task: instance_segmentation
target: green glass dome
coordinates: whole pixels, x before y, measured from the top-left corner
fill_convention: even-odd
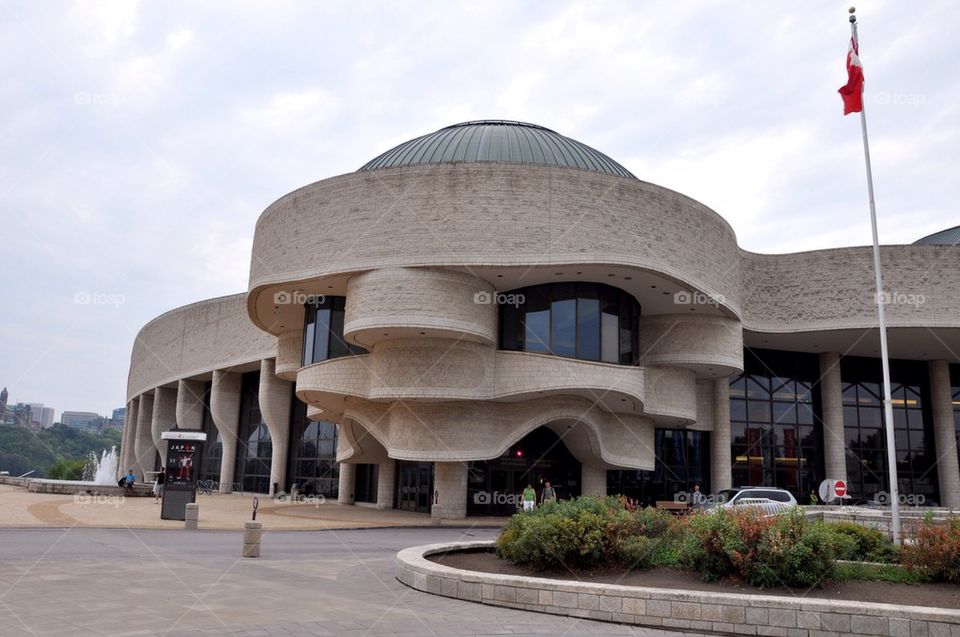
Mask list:
[[[480,120],[456,124],[406,142],[382,154],[361,167],[360,172],[402,166],[450,163],[498,162],[543,165],[583,169],[626,178],[636,178],[629,171],[606,155],[586,145],[538,125],[504,120]]]
[[[955,246],[960,245],[960,226],[956,226],[924,237],[914,242],[914,245],[942,245]]]

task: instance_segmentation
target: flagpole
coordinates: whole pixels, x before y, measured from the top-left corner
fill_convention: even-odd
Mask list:
[[[892,402],[889,359],[886,330],[885,309],[886,298],[883,291],[877,220],[865,109],[865,105],[861,107],[860,114],[871,220],[873,245],[873,254],[881,354],[884,395],[884,414],[891,511],[892,516],[891,527],[894,543],[901,544],[900,530],[899,491]],[[858,51],[859,45],[855,8],[850,7],[851,35]]]

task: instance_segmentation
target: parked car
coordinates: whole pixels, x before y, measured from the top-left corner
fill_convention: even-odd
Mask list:
[[[766,515],[773,515],[781,513],[786,509],[798,504],[793,494],[786,490],[777,488],[744,486],[738,488],[726,489],[704,497],[699,503],[694,503],[694,508],[704,509],[708,511],[713,510],[750,507],[757,507]]]

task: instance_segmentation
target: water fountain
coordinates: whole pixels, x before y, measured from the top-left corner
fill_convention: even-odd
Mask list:
[[[28,480],[26,486],[31,492],[66,494],[94,494],[111,495],[119,493],[121,488],[117,487],[119,463],[119,456],[116,446],[112,446],[108,452],[105,448],[99,456],[94,452],[90,452],[88,461],[83,470],[82,480],[67,480],[33,479]]]
[[[83,471],[83,480],[89,482],[100,485],[111,485],[116,484],[119,466],[119,459],[116,446],[112,446],[108,452],[105,448],[99,458],[91,451],[89,454],[89,460]]]

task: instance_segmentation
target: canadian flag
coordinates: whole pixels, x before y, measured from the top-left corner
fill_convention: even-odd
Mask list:
[[[846,63],[848,78],[847,83],[838,90],[842,98],[844,106],[844,115],[863,111],[862,95],[864,79],[862,66],[858,56],[858,44],[852,36],[851,38]]]

